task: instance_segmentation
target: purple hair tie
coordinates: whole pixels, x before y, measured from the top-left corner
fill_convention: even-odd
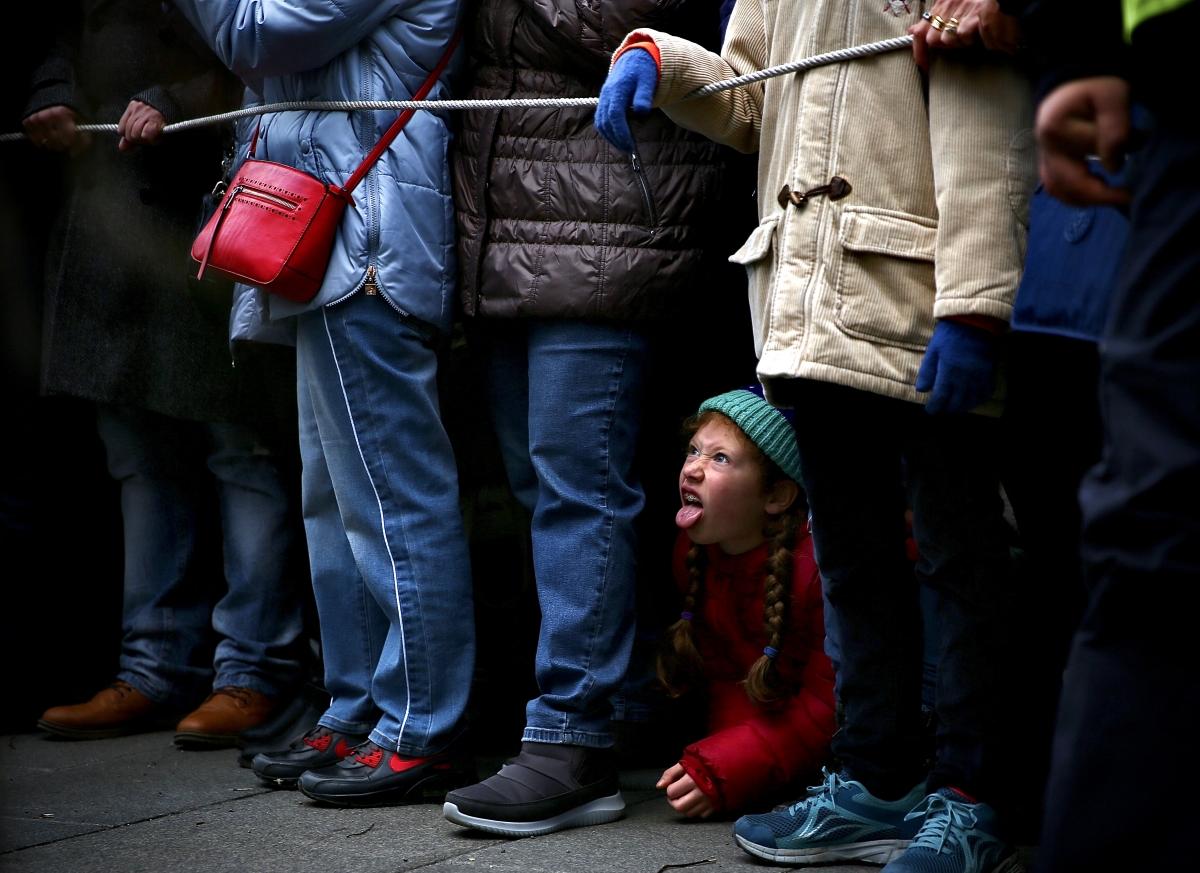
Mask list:
[[[770,646],[766,646],[763,650],[764,654],[769,658],[773,660],[777,658],[779,654],[779,650],[775,648]]]
[[[680,619],[690,621],[694,620],[694,615],[690,612],[685,611],[680,613]]]

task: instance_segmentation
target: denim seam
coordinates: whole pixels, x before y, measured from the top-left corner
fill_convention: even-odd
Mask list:
[[[407,633],[403,625],[404,617],[400,608],[396,562],[389,546],[389,556],[392,560],[405,669],[405,680],[409,702],[401,728],[394,744],[394,750],[401,754],[417,756],[424,754],[426,750],[410,746],[406,749],[402,742],[402,733],[412,716],[412,693],[413,679],[408,667]],[[404,559],[411,579],[410,594],[415,604],[410,613],[419,626],[418,641],[423,648],[422,664],[428,665],[429,632],[424,623],[424,611],[421,607],[421,586],[416,578],[414,564],[410,557]],[[402,311],[383,295],[384,300],[401,315],[398,320],[401,330],[415,334],[423,345],[427,345],[433,335],[421,327],[421,320]],[[428,738],[433,725],[435,697],[431,671],[425,668],[425,699],[428,703],[424,726],[418,733]],[[393,524],[400,529],[398,534],[403,542],[404,556],[413,555],[403,510],[392,514]],[[381,470],[381,477],[388,489],[388,495],[392,496],[386,456],[377,449],[373,453]],[[375,416],[371,393],[366,389],[364,396],[367,418],[374,420]],[[381,520],[385,538],[389,536],[386,518],[381,506]],[[377,729],[376,733],[381,739],[380,745],[388,745],[391,739]],[[360,368],[359,376],[364,386],[370,385],[371,381]],[[342,316],[345,323],[350,319],[348,311]],[[383,503],[376,488],[377,498]],[[367,467],[368,478],[372,474]]]
[[[522,737],[522,742],[534,742],[592,747],[597,748],[606,748],[613,745],[612,735],[576,730],[557,730],[525,727]]]
[[[396,741],[397,750],[400,746],[411,706],[411,689],[408,678],[407,648],[395,561],[387,533],[384,508],[362,448],[337,353],[328,321],[328,308],[322,308],[322,315],[341,390],[346,404],[347,414],[360,458],[376,499],[379,510],[381,532],[391,565],[397,609],[397,617],[400,633],[401,656],[404,662],[406,701],[405,711]]]
[[[591,678],[590,666],[592,662],[600,632],[600,617],[603,613],[603,603],[610,588],[612,531],[614,523],[614,515],[609,504],[608,498],[612,475],[611,460],[611,433],[626,362],[629,352],[629,333],[619,362],[614,369],[614,380],[611,386],[606,420],[603,431],[605,443],[603,480],[605,484],[603,505],[606,514],[604,528],[604,548],[601,556],[603,571],[595,607],[597,621],[593,621],[593,631],[588,643],[587,664],[589,668],[589,692],[594,683]],[[567,728],[569,722],[564,713],[564,732]]]

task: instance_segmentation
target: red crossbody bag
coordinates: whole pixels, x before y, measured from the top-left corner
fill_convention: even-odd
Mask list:
[[[416,112],[411,109],[403,111],[343,186],[329,185],[298,169],[273,162],[254,159],[259,134],[256,129],[247,157],[219,206],[192,245],[191,257],[200,264],[197,279],[210,271],[303,304],[312,300],[321,288],[340,220],[347,205],[354,206],[352,192]],[[423,100],[438,82],[461,37],[461,30],[452,39],[443,57],[412,99]]]

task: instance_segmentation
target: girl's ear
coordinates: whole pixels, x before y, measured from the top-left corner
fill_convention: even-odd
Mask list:
[[[799,495],[799,485],[791,479],[782,479],[773,486],[768,493],[764,511],[771,515],[778,515],[784,512],[795,502]]]

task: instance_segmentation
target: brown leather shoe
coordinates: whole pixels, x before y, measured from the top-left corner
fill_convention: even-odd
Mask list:
[[[59,736],[76,739],[100,739],[169,728],[178,711],[150,699],[122,680],[118,680],[99,692],[89,702],[68,706],[52,707],[45,712],[36,724],[39,728]]]
[[[216,689],[202,705],[179,722],[174,739],[175,744],[184,748],[213,748],[232,747],[238,735],[247,728],[265,722],[274,712],[274,701],[267,696],[250,688],[227,686]]]

